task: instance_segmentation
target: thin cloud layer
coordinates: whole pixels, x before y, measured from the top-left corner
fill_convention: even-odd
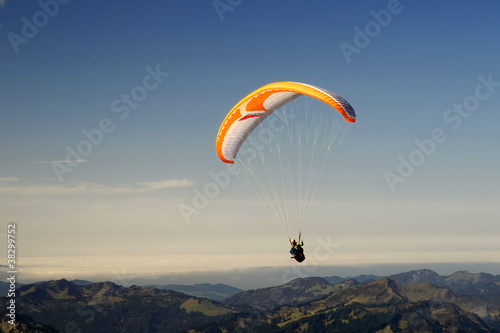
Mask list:
[[[0,195],[34,196],[35,195],[82,195],[86,194],[107,195],[134,193],[140,193],[155,190],[182,187],[193,186],[194,182],[184,179],[174,179],[151,182],[143,182],[130,185],[114,186],[116,187],[99,184],[85,182],[74,186],[46,185],[40,185],[14,186],[10,185],[6,186],[1,186],[1,183],[16,181],[19,180],[14,177],[7,178],[0,178]]]
[[[80,163],[85,163],[89,161],[85,159],[79,159],[77,160],[63,160],[45,161],[33,161],[34,164],[46,164],[59,163],[64,164],[71,163],[75,163],[79,164]]]
[[[19,181],[19,178],[17,177],[0,177],[0,183],[10,183]]]

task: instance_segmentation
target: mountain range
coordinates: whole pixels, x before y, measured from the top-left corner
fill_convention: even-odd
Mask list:
[[[204,293],[211,289],[219,290],[215,295],[218,301],[204,297],[199,297],[176,291],[162,289],[170,285],[153,287],[139,286],[123,287],[111,282],[98,282],[57,280],[25,285],[17,288],[16,309],[16,327],[9,324],[6,310],[2,311],[1,332],[12,332],[285,332],[500,332],[500,276],[483,273],[472,274],[463,270],[448,276],[441,276],[432,271],[423,269],[394,275],[388,277],[366,276],[359,278],[322,277],[301,278],[273,287],[242,291],[229,286],[204,284],[192,286],[191,291]],[[1,297],[1,309],[6,309],[10,298]],[[231,295],[220,299],[226,293]]]

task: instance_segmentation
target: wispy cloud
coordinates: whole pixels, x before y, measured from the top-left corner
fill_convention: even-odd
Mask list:
[[[165,188],[178,187],[193,186],[194,182],[186,180],[187,179],[180,180],[174,179],[172,180],[167,180],[152,182],[141,182],[136,184],[143,189],[140,190],[142,191],[146,191],[160,189]]]
[[[8,183],[15,182],[19,181],[19,178],[15,177],[0,177],[0,183]]]
[[[60,163],[64,164],[69,163],[82,163],[87,162],[89,161],[85,159],[81,159],[79,160],[63,160],[45,161],[33,161],[34,164],[45,164]]]
[[[4,6],[5,6],[6,2],[6,0],[0,0],[0,8]]]
[[[34,196],[35,195],[82,195],[86,194],[107,195],[131,193],[140,193],[155,190],[180,187],[193,186],[194,182],[184,179],[171,179],[152,182],[147,182],[135,183],[130,185],[110,186],[99,184],[86,182],[71,186],[49,185],[3,186],[0,185],[0,195]]]

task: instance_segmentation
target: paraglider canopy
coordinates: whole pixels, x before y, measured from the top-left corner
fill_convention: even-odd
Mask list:
[[[338,95],[325,89],[303,83],[291,82],[275,82],[264,86],[256,90],[241,100],[231,109],[222,123],[219,130],[216,141],[216,148],[219,158],[226,163],[233,163],[240,147],[248,136],[262,121],[276,110],[300,96],[305,95],[321,101],[329,105],[339,112],[347,122],[356,122],[356,116],[352,107],[348,102]]]

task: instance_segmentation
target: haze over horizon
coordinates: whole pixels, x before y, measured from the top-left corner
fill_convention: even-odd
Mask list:
[[[31,2],[0,0],[0,36],[2,107],[0,113],[0,244],[5,248],[8,223],[15,223],[19,282],[72,278],[137,281],[167,278],[175,281],[216,282],[254,286],[283,281],[283,273],[314,275],[334,269],[346,275],[402,271],[396,268],[434,268],[440,275],[463,269],[500,275],[500,178],[497,173],[500,165],[500,87],[498,2],[486,1],[480,6],[468,1],[372,1],[364,4],[347,1],[308,3],[301,1],[242,1],[217,7],[216,2],[174,1],[149,3],[113,0],[98,4],[51,0]],[[217,178],[230,173],[215,153],[215,138],[226,113],[244,96],[267,83],[288,80],[316,85],[338,93],[352,104],[358,117],[340,146],[335,148],[314,197],[303,233],[307,259],[301,266],[289,258],[289,243],[272,216],[243,179],[229,175],[226,183]]]
[[[423,269],[429,269],[442,276],[448,276],[460,271],[467,271],[472,274],[483,273],[495,275],[500,275],[500,271],[497,264],[459,263],[394,264],[376,265],[344,266],[316,266],[312,264],[307,265],[283,266],[268,266],[244,268],[235,268],[229,267],[223,270],[178,271],[165,273],[166,269],[157,269],[152,272],[134,270],[121,264],[113,266],[106,262],[107,266],[92,268],[97,273],[92,273],[88,269],[72,270],[64,266],[66,276],[61,276],[55,272],[51,274],[30,274],[32,270],[27,272],[31,279],[22,279],[19,283],[26,284],[45,281],[62,279],[71,280],[84,280],[92,282],[101,282],[110,281],[126,287],[134,285],[164,285],[168,284],[191,285],[208,283],[213,284],[224,284],[244,290],[256,289],[282,285],[299,278],[338,276],[342,278],[353,278],[364,275],[371,275],[383,277]],[[73,268],[89,259],[83,258],[75,261],[73,266],[67,265]],[[4,277],[5,273],[1,272],[0,277]],[[51,275],[55,276],[52,278],[46,278]]]

